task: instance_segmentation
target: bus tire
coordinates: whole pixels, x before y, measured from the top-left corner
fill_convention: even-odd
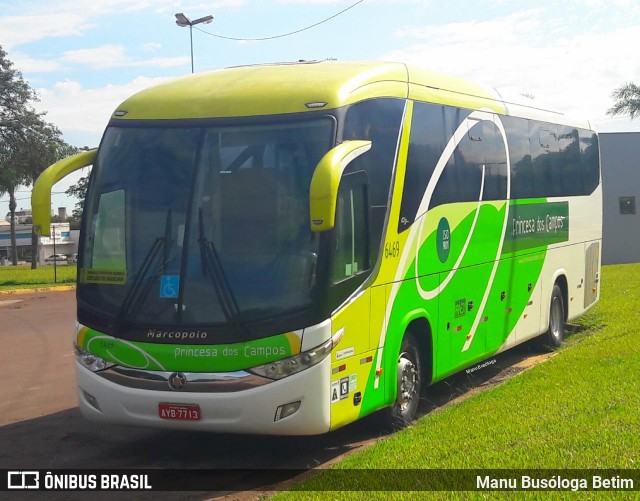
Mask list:
[[[543,335],[541,339],[543,348],[553,351],[559,348],[562,344],[565,334],[565,312],[563,296],[560,286],[558,284],[554,284],[550,302],[549,325],[547,330]]]
[[[414,336],[410,332],[406,332],[403,338],[398,358],[397,371],[397,395],[395,401],[390,408],[385,409],[386,414],[385,419],[386,424],[393,429],[398,429],[403,428],[410,424],[416,417],[419,401],[422,379],[422,371],[419,348]]]

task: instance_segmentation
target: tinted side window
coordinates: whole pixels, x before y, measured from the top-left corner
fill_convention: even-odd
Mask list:
[[[599,158],[598,137],[594,132],[586,130],[579,130],[579,135],[582,167],[583,189],[584,194],[591,194],[599,184],[600,180],[600,169]]]
[[[371,150],[357,158],[347,166],[346,174],[363,170],[368,174],[370,185],[369,199],[370,203],[369,219],[371,263],[376,261],[382,235],[389,197],[395,158],[404,111],[405,101],[400,99],[383,98],[361,102],[350,107],[347,113],[343,136],[343,140],[372,140]]]
[[[429,204],[429,209],[444,204],[479,200],[482,186],[482,178],[484,170],[484,186],[482,200],[506,200],[507,172],[506,152],[500,131],[492,120],[467,120],[459,142],[453,154],[446,161],[444,169],[436,185]],[[398,231],[403,231],[414,221],[425,191],[444,150],[456,131],[465,121],[472,111],[468,110],[425,103],[415,103],[414,108],[402,203]]]
[[[483,194],[482,200],[505,200],[507,195],[506,191],[507,185],[507,173],[506,152],[502,136],[498,128],[493,122],[485,120],[481,122],[482,132],[482,162],[485,167],[485,174]]]
[[[372,140],[372,147],[370,151],[351,162],[348,167],[348,172],[354,172],[365,169],[371,182],[370,200],[373,206],[386,206],[388,201],[393,167],[405,102],[398,99],[376,99],[355,104],[348,109],[343,136],[344,140]]]
[[[499,116],[507,136],[511,169],[511,199],[588,195],[599,185],[598,137],[590,131],[508,116]],[[429,208],[448,203],[478,200],[481,184],[483,165],[485,176],[482,200],[506,200],[507,171],[506,154],[500,131],[493,121],[483,120],[478,122],[468,121],[469,127],[445,167],[432,196]],[[470,111],[449,107],[423,103],[415,103],[403,195],[398,231],[405,231],[415,219],[419,206],[435,167],[445,147],[461,123],[467,118]]]
[[[591,131],[564,126],[560,126],[513,117],[501,117],[508,137],[511,168],[511,198],[515,199],[540,197],[589,195],[599,183],[599,162],[597,136]]]
[[[398,228],[399,233],[406,230],[416,218],[418,208],[434,169],[443,151],[451,136],[455,115],[450,108],[426,103],[415,103],[412,118],[411,135],[408,153],[403,195]],[[450,162],[452,166],[452,158]]]
[[[482,151],[482,146],[484,142],[484,134],[482,122],[473,122],[469,124],[467,135],[466,133],[454,151],[454,166],[445,170],[437,185],[430,207],[446,203],[478,200],[480,196],[483,158]],[[451,190],[443,191],[447,186],[451,186]]]
[[[467,120],[467,132],[463,135],[454,152],[454,165],[446,167],[436,187],[429,208],[446,203],[478,201],[482,190],[482,200],[499,200],[506,199],[507,172],[506,165],[506,154],[501,134],[492,120]],[[462,124],[469,114],[468,110],[455,109],[456,117],[456,124]],[[484,187],[482,186],[483,178],[484,171]]]
[[[556,126],[544,123],[534,121],[530,121],[529,124],[531,141],[530,141],[532,162],[533,166],[533,197],[559,196],[559,172],[553,170],[552,165],[552,155],[558,153],[559,149],[557,139],[557,135]]]
[[[556,158],[552,158],[552,167],[554,171],[560,170],[561,174],[559,178],[560,185],[559,190],[562,195],[574,196],[583,194],[583,185],[578,132],[575,128],[560,126],[558,128],[558,138],[559,152]]]
[[[504,116],[501,119],[507,135],[509,147],[509,157],[511,168],[511,198],[530,198],[534,196],[533,181],[533,167],[531,156],[529,125],[527,120],[514,117]]]
[[[469,143],[473,142],[467,134],[448,160],[436,185],[429,204],[429,209],[440,205],[463,201],[478,183],[477,193],[479,193],[479,184],[477,176],[472,175],[469,184],[462,188],[463,171],[473,171],[474,152]],[[442,129],[446,134],[447,139],[445,146],[463,121],[467,118],[470,111],[451,107],[443,107],[442,116]],[[442,149],[439,154],[442,155]]]

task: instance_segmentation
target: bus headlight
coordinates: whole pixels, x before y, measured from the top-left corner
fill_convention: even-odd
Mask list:
[[[75,357],[78,362],[84,367],[88,369],[93,372],[97,372],[108,368],[114,365],[104,359],[93,354],[87,350],[83,349],[78,345],[74,343],[74,347]]]
[[[326,342],[310,350],[303,352],[291,357],[248,369],[248,371],[267,378],[277,380],[297,373],[316,365],[329,355],[332,350],[340,341],[344,333],[344,329],[341,329]]]

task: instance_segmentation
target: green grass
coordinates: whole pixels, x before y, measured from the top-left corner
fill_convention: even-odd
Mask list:
[[[4,290],[25,289],[35,288],[59,285],[71,285],[75,283],[76,279],[76,264],[58,264],[56,267],[57,282],[54,282],[54,265],[39,266],[35,271],[31,269],[30,265],[14,266],[0,266],[0,291]]]
[[[640,466],[640,314],[640,265],[603,266],[603,291],[600,303],[576,323],[583,329],[568,338],[556,356],[495,388],[426,416],[409,429],[396,433],[361,452],[348,457],[333,467],[340,469],[370,469],[375,470],[413,468],[418,469],[636,469]],[[317,474],[294,488],[304,492],[281,493],[278,497],[301,499],[326,499],[330,490],[341,491],[340,475],[329,473]],[[335,499],[408,499],[416,497],[406,492],[370,492],[362,491],[328,496]],[[421,496],[450,499],[503,498],[508,492],[478,493],[422,492]],[[553,497],[561,499],[576,497],[570,492],[517,492],[517,498]],[[613,493],[581,492],[578,496],[612,496]],[[394,471],[379,472],[378,478],[384,479],[394,475]],[[620,493],[621,498],[632,498],[632,493]],[[311,492],[316,488],[326,492]]]

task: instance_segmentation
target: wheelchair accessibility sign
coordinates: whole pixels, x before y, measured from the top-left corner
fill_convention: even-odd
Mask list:
[[[180,281],[180,275],[162,275],[160,283],[160,298],[178,298]]]

